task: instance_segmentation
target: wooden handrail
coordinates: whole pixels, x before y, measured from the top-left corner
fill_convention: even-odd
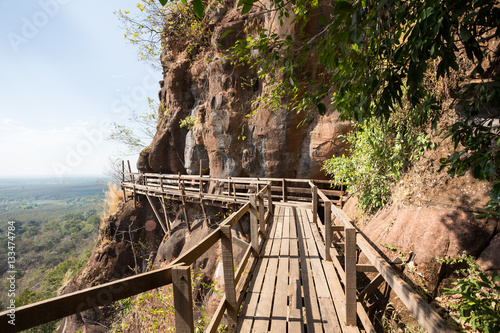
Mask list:
[[[346,324],[351,325],[355,325],[356,319],[356,271],[358,266],[362,266],[356,264],[357,260],[356,249],[358,247],[371,263],[368,270],[373,271],[372,267],[381,275],[407,307],[427,331],[432,333],[443,332],[455,332],[447,324],[445,320],[438,315],[425,301],[422,297],[411,288],[397,273],[386,260],[381,257],[373,243],[363,234],[359,233],[346,213],[334,205],[325,205],[325,259],[331,258],[329,241],[330,237],[331,218],[330,214],[333,214],[342,225],[335,228],[344,232],[344,256],[345,260],[344,269],[344,283],[346,302],[346,311],[345,316]],[[315,207],[314,202],[317,201],[316,195],[326,203],[330,201],[326,195],[316,187],[314,183],[310,181],[311,190],[313,198],[313,214],[317,213],[317,206]],[[327,212],[327,207],[330,206],[332,212]]]
[[[15,326],[8,324],[10,311],[4,311],[0,313],[0,332],[17,332],[96,307],[110,304],[116,301],[156,288],[172,283],[172,269],[180,265],[189,266],[195,262],[199,257],[221,239],[222,233],[221,228],[231,228],[248,212],[253,209],[248,201],[238,210],[225,219],[217,228],[198,243],[167,266],[157,270],[140,274],[68,294],[16,308],[15,315],[18,319]],[[237,283],[243,271],[243,266],[247,264],[249,252],[248,248],[239,269],[235,276],[235,283]],[[265,186],[257,195],[263,196],[269,187]],[[33,317],[33,313],[38,314]]]

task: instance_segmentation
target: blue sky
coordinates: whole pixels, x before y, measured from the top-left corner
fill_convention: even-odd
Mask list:
[[[147,96],[157,100],[158,82],[162,76],[160,70],[138,60],[136,48],[124,40],[124,32],[113,12],[120,9],[138,12],[135,6],[140,0],[108,0],[104,1],[58,0],[0,0],[0,159],[0,177],[45,175],[68,176],[95,174],[102,174],[110,157],[122,157],[119,152],[125,150],[117,144],[104,139],[109,135],[110,122],[126,124],[132,110],[139,113],[147,110]],[[136,156],[128,156],[133,166],[136,160]]]

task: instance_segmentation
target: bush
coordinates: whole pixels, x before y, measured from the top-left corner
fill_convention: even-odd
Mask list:
[[[450,305],[458,310],[458,317],[462,320],[471,325],[473,330],[488,333],[496,333],[500,332],[500,277],[495,270],[491,276],[486,275],[474,261],[470,256],[463,255],[456,260],[444,260],[447,264],[462,263],[467,263],[467,268],[457,271],[462,277],[458,281],[453,283],[456,287],[453,289],[446,289],[448,295],[461,295],[461,300],[458,304],[450,303]]]
[[[386,121],[371,120],[355,125],[353,130],[345,136],[341,138],[350,144],[349,153],[326,160],[323,165],[323,169],[332,176],[335,183],[340,183],[348,186],[350,192],[359,196],[359,206],[363,211],[373,212],[385,205],[389,199],[393,185],[399,178],[402,172],[408,168],[412,161],[418,158],[430,144],[429,136],[422,131],[420,126],[411,120],[411,115],[398,114]]]

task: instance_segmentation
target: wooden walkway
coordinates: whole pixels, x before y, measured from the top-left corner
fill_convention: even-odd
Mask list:
[[[124,173],[121,185],[125,200],[137,201],[140,196],[145,196],[167,237],[172,230],[165,208],[165,199],[181,201],[187,230],[191,231],[186,206],[188,202],[200,204],[207,224],[204,205],[219,203],[236,209],[212,232],[165,267],[24,306],[15,309],[16,326],[8,322],[14,314],[9,309],[0,313],[0,332],[17,332],[99,306],[104,306],[128,297],[169,284],[173,285],[176,332],[194,332],[193,302],[191,280],[191,266],[214,245],[220,246],[224,281],[224,294],[205,332],[216,333],[225,314],[228,332],[360,332],[375,333],[363,304],[365,297],[385,281],[429,333],[452,333],[446,322],[398,274],[394,268],[379,252],[371,241],[353,226],[348,216],[335,206],[341,202],[342,191],[320,188],[321,181],[298,179],[251,179],[239,178],[217,179],[206,176],[192,176]],[[242,231],[241,218],[249,214],[250,244],[234,237],[231,230],[236,225]],[[368,284],[359,289],[356,276],[368,272],[379,273]],[[233,257],[233,241],[244,250],[243,256],[237,264]],[[369,262],[360,262],[361,252]],[[163,210],[163,218],[160,213],[159,204]],[[318,211],[322,207],[322,220]],[[125,181],[126,174],[131,178]]]
[[[312,213],[310,209],[304,209],[289,205],[278,205],[275,210],[274,220],[268,232],[268,237],[263,247],[247,293],[243,308],[239,314],[237,332],[351,332],[360,332],[356,326],[344,326],[338,316],[333,296],[342,292],[337,274],[331,262],[324,261],[320,254],[322,249],[318,247],[314,236],[318,231],[312,221]],[[343,307],[342,301],[337,300],[337,306]]]

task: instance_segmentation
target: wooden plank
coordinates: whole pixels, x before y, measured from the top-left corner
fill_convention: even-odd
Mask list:
[[[307,243],[302,224],[298,216],[297,210],[293,206],[292,210],[294,213],[295,220],[298,239],[300,264],[300,269],[304,299],[305,315],[306,323],[308,332],[322,332],[323,329],[322,324],[322,320],[318,305],[317,298],[312,275],[312,270],[306,244]]]
[[[373,265],[369,264],[357,264],[356,267],[356,271],[359,272],[378,272],[378,270]]]
[[[356,312],[357,308],[356,303],[356,264],[357,260],[356,243],[356,229],[352,228],[345,228],[345,249],[344,253],[345,259],[345,263],[344,267],[345,271],[345,280],[346,308],[345,319],[346,325],[352,326],[356,325]]]
[[[303,194],[310,199],[311,192],[310,188],[304,187],[293,187],[288,185],[286,188],[288,194]],[[345,193],[342,191],[325,189],[321,189],[322,192],[326,195],[332,197],[339,197]],[[282,191],[282,187],[278,186],[273,186],[272,185],[271,190],[276,193],[277,192],[281,193]],[[292,180],[287,178],[286,182],[291,182]],[[317,180],[313,181],[317,183]]]
[[[191,270],[189,266],[176,266],[172,268],[172,286],[174,297],[175,319],[175,324],[176,332],[189,333],[194,333],[193,305],[191,283]]]
[[[369,260],[377,269],[398,296],[420,323],[429,333],[448,332],[455,332],[447,324],[445,320],[439,316],[425,300],[417,293],[399,276],[395,270],[375,249],[374,245],[362,233],[358,233],[357,240],[358,245]]]
[[[227,225],[221,226],[221,248],[223,268],[224,286],[225,294],[227,305],[227,322],[228,320],[227,328],[228,332],[235,332],[237,321],[237,310],[236,297],[234,273],[234,265],[232,245],[232,240],[231,227]]]
[[[241,332],[245,333],[251,330],[262,286],[274,239],[270,237],[265,240],[263,248],[263,252],[261,257],[257,264],[256,268],[253,273],[252,281],[249,285],[248,290],[244,304],[238,319],[238,325],[237,332]],[[276,220],[281,213],[281,208],[275,216],[275,220],[271,228],[271,235],[275,232],[277,225]]]
[[[318,296],[319,307],[323,321],[323,326],[326,332],[341,332],[339,321],[331,296],[317,247],[311,228],[311,222],[307,213],[307,212],[301,208],[299,216],[302,222],[302,227],[307,241],[306,244],[307,245],[316,292]]]
[[[339,276],[343,276],[343,270],[336,272],[335,268],[333,263],[338,263],[338,267],[340,264],[336,256],[332,256],[332,262],[322,261],[322,263],[328,285],[335,307],[337,314],[342,315],[340,314],[345,313],[345,297]],[[319,253],[324,253],[324,246],[320,235],[319,234],[318,225],[314,224],[310,224],[317,245]],[[340,320],[340,325],[344,333],[352,333],[359,332],[359,328],[352,326],[346,326],[343,320]],[[307,214],[311,214],[313,213],[307,210]]]
[[[287,326],[288,302],[288,283],[289,265],[290,225],[291,213],[290,208],[285,208],[283,221],[281,245],[279,255],[277,279],[276,284],[276,288],[274,292],[274,300],[271,323],[271,332],[286,332]]]
[[[289,265],[290,269],[289,274],[289,285],[288,292],[289,304],[288,323],[287,321],[288,328],[288,332],[304,332],[303,317],[303,309],[300,271],[299,264],[298,239],[296,225],[293,213],[290,208],[288,211],[290,221],[289,222],[289,254],[290,260]]]
[[[271,310],[276,281],[280,250],[282,239],[283,226],[285,211],[283,211],[279,218],[275,220],[276,228],[275,233],[269,236],[274,238],[273,239],[272,247],[262,288],[257,309],[256,310],[252,332],[267,332],[271,315]]]

